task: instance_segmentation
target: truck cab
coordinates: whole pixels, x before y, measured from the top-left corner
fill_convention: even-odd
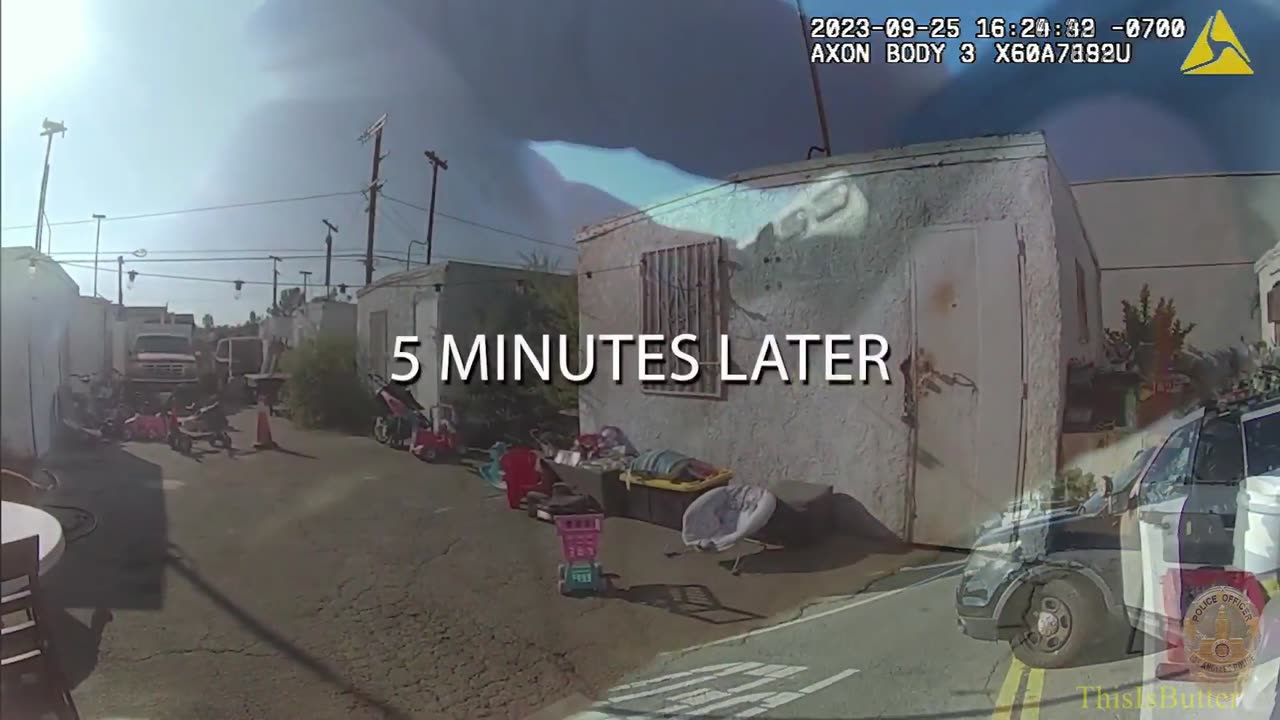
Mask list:
[[[129,382],[140,385],[172,388],[178,386],[195,385],[199,379],[196,359],[191,339],[188,335],[146,332],[135,336],[129,349],[126,377]]]

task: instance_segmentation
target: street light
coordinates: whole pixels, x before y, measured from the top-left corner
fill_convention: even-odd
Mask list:
[[[44,222],[48,221],[45,216],[45,209],[50,169],[50,159],[53,135],[65,135],[66,129],[65,124],[44,118],[40,135],[47,138],[46,148],[38,204],[35,240],[34,247],[37,252],[41,251]]]

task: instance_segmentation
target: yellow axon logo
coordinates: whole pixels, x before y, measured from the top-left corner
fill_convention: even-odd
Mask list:
[[[1249,57],[1223,12],[1219,10],[1215,15],[1208,19],[1180,68],[1182,75],[1253,75]]]

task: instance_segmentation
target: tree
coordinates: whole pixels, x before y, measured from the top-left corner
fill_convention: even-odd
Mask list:
[[[1195,323],[1184,324],[1177,317],[1174,300],[1162,296],[1152,307],[1150,287],[1144,283],[1136,305],[1126,300],[1122,301],[1123,328],[1118,330],[1106,329],[1106,350],[1112,361],[1140,374],[1148,382],[1174,371],[1183,358],[1187,337],[1196,327]]]
[[[566,336],[570,369],[577,371],[579,353],[577,288],[572,276],[556,273],[557,263],[549,257],[534,255],[524,256],[526,271],[512,278],[510,289],[495,285],[486,304],[474,308],[475,325],[479,332],[490,337],[519,334],[532,339],[544,334],[556,338],[552,345],[553,353],[550,384],[536,381],[469,384],[458,408],[467,427],[468,438],[482,445],[498,440],[527,442],[529,431],[535,428],[554,429],[568,422],[562,412],[578,407],[578,387],[563,378],[559,368],[558,337]]]
[[[248,323],[254,325],[258,325],[258,317],[256,312],[251,310],[249,314]]]
[[[202,317],[202,327],[207,330],[212,330],[215,326],[215,322],[213,316],[207,313]]]

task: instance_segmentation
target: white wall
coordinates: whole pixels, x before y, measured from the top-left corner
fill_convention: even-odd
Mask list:
[[[0,257],[0,357],[0,441],[6,452],[38,458],[51,449],[57,422],[55,406],[58,393],[65,380],[69,362],[69,329],[79,293],[78,287],[55,262],[28,249],[5,249]],[[28,273],[29,259],[33,255],[37,258],[36,273]]]
[[[1074,359],[1090,362],[1100,361],[1103,356],[1104,325],[1102,299],[1102,279],[1094,249],[1086,233],[1069,187],[1055,163],[1051,163],[1049,178],[1058,253],[1060,297],[1063,327],[1062,340],[1062,357],[1064,362]],[[1085,302],[1079,301],[1082,293]]]
[[[1253,311],[1254,263],[1280,239],[1280,174],[1258,175],[1196,176],[1103,182],[1072,186],[1086,230],[1103,268],[1103,317],[1109,329],[1121,326],[1121,300],[1135,301],[1144,283],[1150,286],[1153,298],[1172,297],[1181,320],[1198,324],[1186,341],[1201,350],[1211,351],[1259,339],[1259,323]]]
[[[114,316],[109,302],[98,298],[79,296],[74,303],[74,311],[71,315],[69,373],[104,377],[109,374],[112,367]]]
[[[767,484],[788,480],[830,484],[875,526],[901,537],[910,522],[911,433],[903,422],[903,382],[898,367],[911,337],[908,263],[912,235],[928,227],[1011,220],[1027,247],[1022,287],[1025,354],[1023,362],[1029,397],[1025,404],[1025,475],[1044,478],[1055,472],[1061,419],[1062,321],[1047,153],[1039,137],[1023,136],[935,144],[765,169],[711,189],[584,231],[579,237],[579,301],[582,334],[640,332],[638,258],[645,251],[706,240],[712,236],[678,231],[672,227],[711,227],[716,235],[735,240],[749,257],[752,237],[810,183],[836,173],[851,177],[866,200],[866,217],[812,247],[784,251],[783,262],[763,264],[761,258],[734,257],[727,323],[738,350],[731,364],[749,368],[763,333],[880,333],[897,351],[891,362],[892,384],[844,385],[784,385],[773,376],[756,386],[730,385],[723,400],[660,396],[640,391],[633,354],[622,358],[627,381],[618,386],[600,374],[580,392],[583,430],[618,424],[639,447],[667,447],[732,467],[744,481]],[[1019,432],[1016,409],[1005,418],[1010,434]],[[596,353],[598,369],[613,360],[605,348]],[[993,283],[1018,283],[1016,273],[988,279]],[[1011,489],[1015,478],[997,478],[992,482]]]
[[[1280,316],[1273,317],[1269,312],[1267,301],[1268,294],[1280,283],[1280,240],[1276,245],[1261,258],[1256,266],[1258,280],[1260,329],[1263,339],[1271,346],[1280,345],[1280,339],[1277,335],[1280,331]]]

